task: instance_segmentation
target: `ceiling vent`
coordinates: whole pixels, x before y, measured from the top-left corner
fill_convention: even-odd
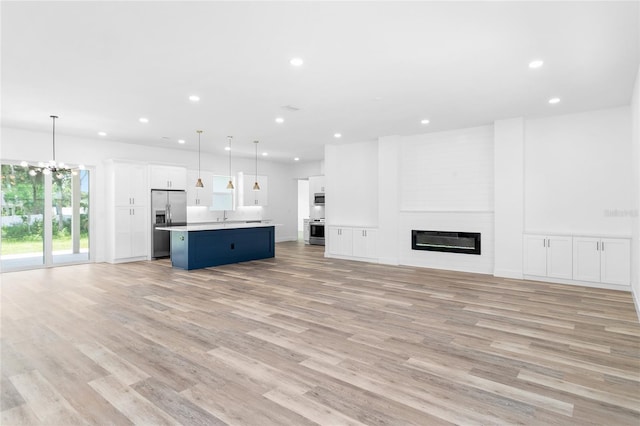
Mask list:
[[[285,105],[281,107],[282,109],[293,112],[296,112],[300,110],[300,108],[290,105]]]

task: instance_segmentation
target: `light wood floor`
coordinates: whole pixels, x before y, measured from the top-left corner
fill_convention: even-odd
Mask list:
[[[481,424],[636,425],[640,424],[640,329],[630,293],[496,278],[489,276],[323,259],[321,247],[281,242],[273,259],[188,272],[171,269],[167,260],[116,265],[93,264],[1,274],[2,404],[2,425],[25,424],[67,425],[84,424],[284,425],[339,424],[398,425]]]

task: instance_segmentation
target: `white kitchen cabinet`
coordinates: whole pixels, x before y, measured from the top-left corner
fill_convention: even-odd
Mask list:
[[[303,238],[305,243],[308,244],[309,244],[310,240],[310,224],[309,226],[310,219],[303,219]]]
[[[147,183],[147,165],[138,163],[113,162],[109,170],[112,175],[113,183],[113,202],[115,206],[139,206],[148,204],[146,201],[149,194]]]
[[[572,236],[533,235],[524,235],[524,275],[530,275],[566,279],[572,279]]]
[[[630,240],[621,238],[574,237],[573,262],[573,275],[574,279],[583,281],[596,282],[608,284],[629,285],[630,281]]]
[[[149,169],[150,175],[150,185],[151,189],[160,189],[183,190],[187,189],[187,173],[186,168],[174,166],[156,165],[151,165]]]
[[[314,201],[313,195],[316,193],[325,193],[325,176],[312,176],[308,178],[309,182],[310,204],[313,205],[313,199]]]
[[[353,234],[353,240],[352,255],[355,257],[371,259],[377,259],[378,255],[377,240],[377,230],[372,228],[354,228],[352,232]]]
[[[253,187],[256,180],[256,175],[244,174],[243,181],[243,196],[244,206],[268,206],[268,176],[257,175],[257,180],[261,190],[255,191],[254,192]]]
[[[211,206],[213,195],[213,173],[194,170],[187,170],[187,206]],[[204,187],[201,188],[194,186],[199,176],[202,180]]]
[[[328,253],[339,256],[353,256],[353,230],[349,227],[340,227],[330,226],[328,236],[328,241],[324,241],[328,244],[327,249]]]
[[[114,262],[137,258],[146,257],[147,251],[147,210],[145,207],[137,207],[117,206],[115,210],[114,250],[112,256]]]
[[[146,164],[121,161],[108,161],[106,165],[107,177],[109,183],[107,193],[107,223],[109,243],[108,258],[109,262],[118,262],[139,260],[147,257],[148,231],[150,227],[150,210],[148,206],[149,189],[148,180],[148,173]]]

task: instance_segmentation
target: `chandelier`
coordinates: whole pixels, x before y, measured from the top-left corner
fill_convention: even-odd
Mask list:
[[[70,167],[64,163],[56,161],[55,138],[55,120],[60,117],[51,114],[53,125],[52,135],[53,133],[52,144],[52,159],[47,162],[39,162],[34,166],[23,160],[20,164],[23,167],[30,167],[29,175],[36,176],[38,172],[47,175],[52,175],[59,179],[61,179],[65,173],[70,173],[77,176],[79,170],[84,170],[84,166],[80,165],[77,167]]]

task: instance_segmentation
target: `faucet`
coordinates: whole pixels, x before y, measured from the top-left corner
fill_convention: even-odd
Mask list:
[[[228,219],[227,216],[227,211],[225,210],[223,210],[223,221],[226,221]]]

